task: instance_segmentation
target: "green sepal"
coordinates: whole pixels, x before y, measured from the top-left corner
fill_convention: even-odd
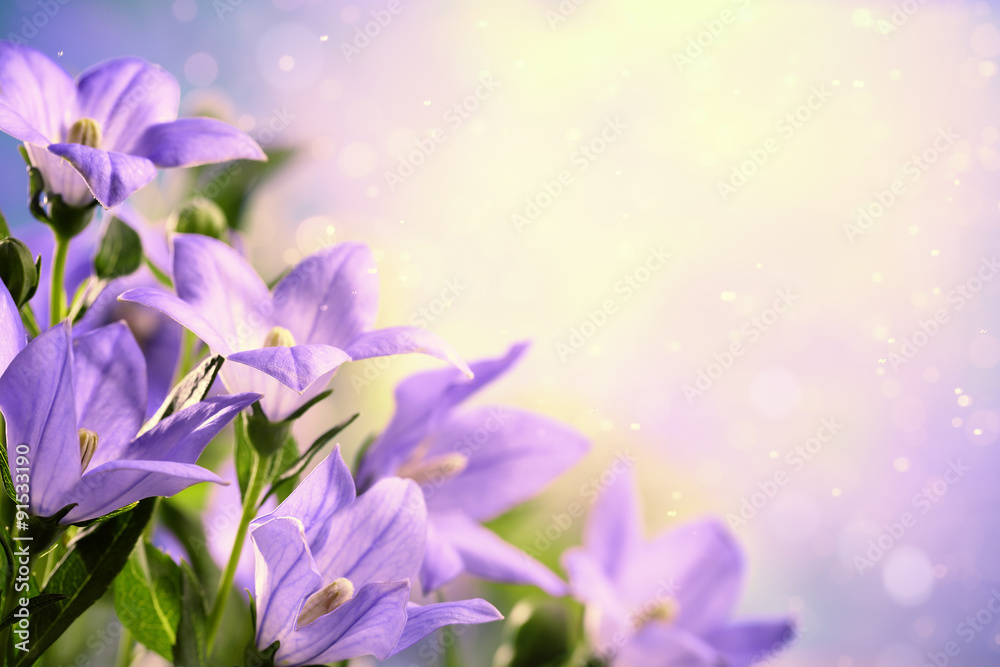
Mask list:
[[[276,641],[264,650],[259,649],[255,644],[253,639],[251,639],[244,653],[244,660],[243,665],[246,667],[275,667],[275,656],[280,647],[280,642]]]
[[[261,501],[262,503],[273,494],[277,494],[282,501],[282,487],[290,482],[295,481],[302,472],[308,466],[319,451],[328,443],[354,422],[361,414],[356,413],[347,419],[333,427],[318,437],[303,454],[294,458],[276,474],[282,476],[274,482],[271,488]],[[293,467],[297,468],[291,472],[286,472]]]
[[[196,404],[206,397],[220,370],[225,360],[222,356],[214,356],[203,361],[178,383],[166,398],[157,411],[143,426],[139,433],[141,435],[174,413]]]

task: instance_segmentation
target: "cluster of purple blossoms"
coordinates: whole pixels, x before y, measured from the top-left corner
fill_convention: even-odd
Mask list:
[[[70,590],[60,568],[84,548],[99,549],[101,524],[126,533],[129,509],[144,499],[169,497],[201,482],[228,483],[199,460],[227,425],[236,421],[236,466],[242,513],[207,621],[203,601],[177,605],[200,610],[205,632],[184,633],[184,617],[167,634],[179,647],[198,638],[197,660],[209,661],[239,557],[253,549],[253,657],[271,665],[317,665],[368,655],[387,660],[444,626],[488,623],[504,617],[483,599],[444,600],[444,588],[463,574],[488,581],[535,586],[554,598],[570,595],[585,606],[589,644],[581,647],[591,664],[744,667],[791,640],[790,622],[732,623],[729,617],[740,591],[741,554],[724,528],[705,520],[645,542],[631,475],[616,482],[593,507],[581,548],[570,549],[562,559],[570,582],[483,525],[534,498],[587,455],[590,443],[574,430],[543,416],[508,406],[463,406],[471,397],[513,368],[529,347],[517,343],[502,357],[466,364],[444,340],[420,327],[376,328],[379,272],[369,248],[352,242],[330,246],[304,259],[270,289],[240,252],[225,241],[195,233],[154,234],[120,205],[165,167],[189,167],[238,159],[265,160],[265,153],[244,133],[217,119],[177,117],[179,86],[173,76],[142,60],[127,57],[98,64],[74,79],[44,55],[22,45],[0,41],[0,129],[23,142],[32,177],[40,183],[32,212],[54,226],[55,246],[27,232],[28,244],[50,269],[22,299],[0,283],[0,406],[8,467],[3,473],[20,528],[45,524],[60,565],[33,580],[39,594],[30,605],[5,591],[4,614],[22,606],[39,615],[44,600],[51,628],[82,612],[78,598],[96,600],[130,557],[145,562],[146,526],[90,570],[105,575],[104,589]],[[291,424],[321,399],[340,365],[408,352],[428,354],[451,366],[415,374],[396,387],[396,413],[351,472],[336,446],[314,467],[312,461],[327,439],[301,452],[290,437]],[[100,241],[62,225],[60,217],[99,205],[141,236],[146,265],[110,279],[95,279],[92,258]],[[135,638],[157,646],[158,637],[136,624]],[[39,327],[33,310],[51,310],[51,327]],[[66,290],[80,294],[79,308],[63,309]],[[4,545],[19,532],[4,524]]]

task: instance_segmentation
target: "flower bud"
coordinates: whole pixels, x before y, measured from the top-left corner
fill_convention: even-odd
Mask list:
[[[31,299],[37,289],[39,278],[38,266],[32,258],[31,253],[27,246],[19,240],[12,237],[8,237],[0,240],[0,279],[5,284],[13,299],[15,305],[19,308]]]
[[[66,142],[83,145],[93,148],[100,148],[103,139],[101,127],[94,119],[85,117],[78,120],[72,125],[67,133]]]
[[[214,202],[202,197],[196,197],[173,214],[168,223],[168,229],[180,233],[198,234],[224,241],[228,241],[228,226],[225,214],[221,208]]]
[[[313,622],[338,608],[354,597],[354,587],[352,582],[345,578],[339,578],[308,598],[302,606],[297,623],[297,627],[301,628]]]

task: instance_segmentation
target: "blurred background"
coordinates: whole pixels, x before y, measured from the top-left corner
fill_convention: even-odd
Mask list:
[[[59,61],[72,75],[103,58],[133,54],[165,66],[183,85],[182,115],[213,114],[239,125],[267,149],[292,148],[288,163],[248,202],[247,250],[263,276],[271,279],[318,247],[350,239],[370,243],[380,264],[380,325],[424,325],[448,339],[467,360],[499,355],[519,339],[535,342],[526,360],[483,398],[545,412],[578,428],[595,442],[593,455],[536,501],[497,522],[496,530],[558,569],[558,553],[579,540],[579,520],[547,547],[537,539],[623,455],[634,456],[651,533],[709,514],[727,520],[747,552],[748,576],[743,616],[798,615],[802,637],[775,665],[843,667],[1000,664],[1000,576],[1000,388],[997,381],[1000,224],[1000,117],[996,114],[1000,5],[989,2],[821,0],[518,0],[514,2],[254,0],[15,0],[0,7],[3,29]],[[348,457],[391,416],[395,383],[433,360],[404,357],[353,364],[339,371],[334,394],[301,428],[316,433],[360,409],[363,418],[342,439]],[[4,136],[0,204],[10,220],[27,224],[22,163]],[[133,200],[149,221],[161,222],[178,203],[186,176],[170,172]],[[83,653],[57,656],[50,664],[110,664],[106,624],[85,618],[79,631]],[[498,640],[498,627],[463,637],[466,664],[486,666]],[[395,664],[426,664],[435,657],[433,636]],[[505,612],[524,590],[488,590]],[[482,593],[473,582],[461,581],[455,593]]]

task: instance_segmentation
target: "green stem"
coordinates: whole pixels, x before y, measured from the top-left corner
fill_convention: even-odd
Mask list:
[[[133,657],[134,640],[128,629],[123,626],[121,633],[116,660],[116,667],[127,667],[131,664]]]
[[[27,303],[21,306],[20,311],[22,321],[29,335],[33,338],[40,335],[41,331],[34,314],[29,304]]]
[[[232,550],[225,570],[219,583],[208,625],[208,632],[206,642],[206,655],[211,656],[213,645],[221,625],[222,619],[244,543],[249,524],[256,515],[258,501],[266,482],[266,462],[252,449],[251,472],[250,479],[244,500],[241,518]]]
[[[194,365],[194,352],[197,341],[197,337],[190,330],[184,329],[182,333],[182,346],[176,376],[174,381],[174,385],[178,384],[192,369]]]
[[[63,318],[66,312],[66,298],[64,286],[65,265],[67,260],[70,239],[56,233],[55,238],[55,255],[53,261],[50,300],[50,326],[56,326]]]

